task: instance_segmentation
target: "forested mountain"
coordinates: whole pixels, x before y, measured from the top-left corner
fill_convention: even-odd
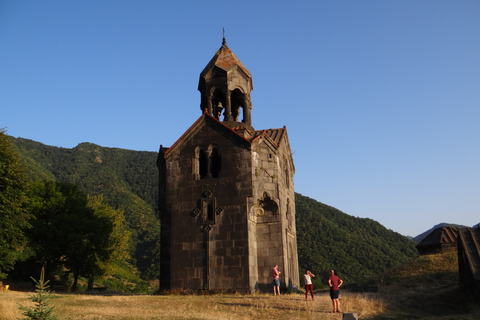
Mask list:
[[[90,143],[81,143],[77,147],[70,149],[49,146],[30,140],[19,138],[11,140],[18,149],[28,169],[27,171],[31,179],[54,180],[76,184],[80,190],[90,195],[96,195],[103,194],[104,201],[114,208],[124,211],[125,219],[132,234],[130,253],[133,259],[132,264],[137,267],[143,277],[149,279],[158,278],[159,268],[159,220],[155,214],[157,206],[158,184],[158,171],[156,167],[157,153],[101,147]]]
[[[102,147],[89,143],[82,143],[71,149],[54,147],[30,140],[10,137],[26,165],[31,179],[54,180],[76,184],[82,191],[90,195],[102,194],[106,203],[125,212],[125,219],[132,234],[131,250],[132,262],[146,279],[158,278],[159,269],[159,221],[157,216],[158,172],[156,165],[157,153]],[[297,236],[300,272],[309,267],[317,276],[317,287],[330,268],[336,269],[338,274],[349,282],[362,281],[365,276],[377,274],[416,255],[415,243],[407,238],[384,227],[373,220],[353,217],[336,209],[296,193],[296,210]]]
[[[417,251],[413,241],[402,235],[386,228],[379,223],[371,219],[354,217],[344,213],[339,210],[297,193],[295,198],[296,204],[296,218],[299,264],[301,268],[308,268],[320,274],[324,279],[328,277],[328,271],[334,269],[346,282],[360,282],[371,276],[376,275],[417,255]]]

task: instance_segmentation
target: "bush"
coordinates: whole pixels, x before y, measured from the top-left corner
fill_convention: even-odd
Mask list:
[[[121,280],[114,278],[109,278],[101,282],[105,287],[110,290],[120,292],[129,292],[129,291],[125,283]]]
[[[40,280],[38,281],[31,277],[36,285],[36,294],[30,295],[30,299],[35,303],[35,307],[27,307],[20,305],[20,309],[25,312],[22,313],[27,317],[24,319],[52,320],[56,320],[58,318],[53,314],[54,306],[49,306],[50,301],[53,297],[53,296],[48,289],[49,280],[44,281],[44,268],[42,268],[40,276]]]
[[[139,283],[137,283],[133,290],[133,293],[138,294],[150,294],[151,292],[149,288],[149,286],[147,282],[146,281],[142,281]]]

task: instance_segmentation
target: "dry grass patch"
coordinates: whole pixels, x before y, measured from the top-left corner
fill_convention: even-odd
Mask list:
[[[203,295],[133,296],[103,296],[60,294],[54,300],[56,314],[62,319],[160,319],[279,319],[283,320],[292,319],[341,319],[343,315],[331,313],[332,307],[328,292],[322,292],[315,296],[315,300],[306,302],[303,294],[288,294],[277,297],[268,294],[248,295]],[[342,293],[340,299],[344,312],[355,312],[363,318],[371,316],[382,312],[383,308],[375,299],[368,295]],[[0,294],[0,299],[10,302],[6,306],[7,312],[0,315],[1,319],[9,320],[16,319],[20,316],[16,302],[26,304],[29,296],[25,293],[11,291]]]
[[[477,305],[467,293],[460,289],[459,282],[457,250],[452,250],[437,254],[419,256],[401,267],[392,269],[385,273],[379,282],[381,296],[386,302],[386,308],[383,314],[375,319],[470,319],[480,319],[480,311]]]
[[[0,291],[0,319],[10,320],[11,319],[18,319],[21,315],[18,304],[16,303],[20,302],[25,305],[28,303],[25,303],[27,297],[25,294],[21,296],[15,292],[9,291]],[[25,299],[22,299],[23,296],[25,296]]]
[[[375,293],[345,293],[341,292],[340,303],[341,301],[341,308],[343,312],[352,313],[356,313],[362,319],[366,319],[384,313],[386,309],[386,303],[383,299],[381,294]]]

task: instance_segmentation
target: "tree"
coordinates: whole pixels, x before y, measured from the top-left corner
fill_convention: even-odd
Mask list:
[[[38,281],[31,277],[36,285],[36,294],[30,295],[30,300],[36,305],[33,307],[27,307],[20,304],[20,308],[24,313],[25,319],[57,320],[57,317],[53,314],[54,310],[54,306],[50,306],[50,302],[53,296],[49,290],[48,279],[46,282],[44,279],[44,267],[41,270],[40,278]]]
[[[30,207],[35,218],[29,231],[29,243],[36,254],[37,260],[47,265],[50,270],[59,271],[63,269],[73,274],[73,280],[72,291],[77,289],[78,280],[80,276],[90,277],[103,275],[108,273],[110,264],[120,259],[125,259],[129,256],[126,251],[129,235],[123,226],[123,216],[121,212],[115,210],[101,202],[101,197],[90,198],[78,190],[76,186],[72,184],[56,182],[42,182],[38,181],[32,184],[30,191]]]
[[[12,269],[14,264],[16,251],[24,242],[24,230],[29,227],[29,215],[26,211],[24,205],[26,201],[25,190],[27,181],[24,169],[20,164],[19,156],[14,150],[10,141],[4,130],[0,128],[0,278],[7,276],[4,272]]]
[[[88,207],[94,211],[94,215],[99,219],[105,222],[104,227],[108,225],[111,230],[108,234],[104,234],[97,238],[97,242],[102,244],[103,249],[101,254],[99,253],[91,259],[95,266],[90,268],[85,260],[81,261],[67,261],[66,266],[73,270],[74,268],[78,269],[77,273],[87,277],[94,277],[112,274],[114,264],[121,261],[125,261],[130,258],[128,253],[130,237],[131,233],[127,230],[124,215],[122,211],[116,210],[103,202],[103,196],[98,196],[88,197]],[[101,232],[105,232],[105,230],[98,230]]]

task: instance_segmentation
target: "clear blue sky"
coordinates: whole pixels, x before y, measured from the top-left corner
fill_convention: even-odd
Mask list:
[[[401,234],[415,236],[441,222],[472,225],[480,222],[480,1],[332,1],[12,1],[0,0],[0,128],[6,128],[7,134],[34,140],[48,145],[71,148],[82,142],[134,150],[158,151],[159,145],[171,146],[200,115],[200,95],[197,89],[199,75],[221,44],[223,26],[228,45],[253,75],[252,124],[257,129],[287,127],[296,168],[294,188],[297,192],[337,208],[350,215],[370,218]]]

